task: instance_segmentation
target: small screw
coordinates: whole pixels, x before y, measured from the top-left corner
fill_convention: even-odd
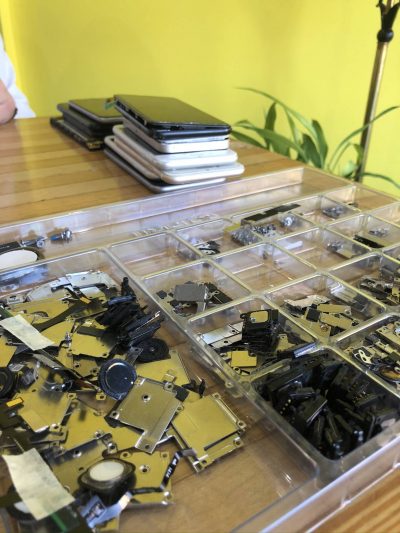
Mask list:
[[[60,241],[69,242],[72,238],[72,232],[69,228],[65,228],[64,230],[49,237],[51,242]]]

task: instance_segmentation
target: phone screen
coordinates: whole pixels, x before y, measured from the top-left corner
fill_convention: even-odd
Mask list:
[[[113,106],[106,106],[106,102],[110,99],[102,98],[91,98],[89,99],[80,99],[70,100],[69,103],[73,108],[88,112],[92,115],[94,115],[104,119],[121,119],[121,115],[117,109]]]
[[[127,112],[132,115],[143,124],[156,126],[182,124],[188,125],[216,127],[230,129],[229,125],[210,115],[196,108],[177,99],[168,97],[145,96],[135,95],[117,95],[116,98],[119,105]]]

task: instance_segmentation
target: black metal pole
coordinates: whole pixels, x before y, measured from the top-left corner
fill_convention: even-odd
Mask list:
[[[356,176],[355,181],[361,182],[365,169],[367,160],[370,141],[372,130],[372,124],[368,123],[375,117],[378,98],[381,84],[388,45],[393,38],[394,33],[392,28],[399,8],[400,8],[400,1],[393,5],[393,0],[388,0],[386,4],[380,0],[377,6],[380,8],[381,16],[381,28],[377,35],[377,47],[372,75],[364,120],[364,125],[369,124],[363,131],[360,144],[363,150],[363,156]]]

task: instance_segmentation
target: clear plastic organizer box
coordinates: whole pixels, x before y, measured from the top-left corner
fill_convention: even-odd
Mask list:
[[[0,298],[5,299],[74,272],[99,271],[107,273],[117,284],[127,277],[138,298],[151,310],[161,310],[165,319],[158,334],[184,363],[188,378],[204,379],[210,392],[219,394],[245,425],[240,449],[217,462],[204,472],[195,473],[182,460],[173,478],[174,505],[158,508],[124,510],[120,520],[120,531],[213,531],[300,530],[313,527],[348,502],[373,482],[397,467],[400,455],[400,393],[397,387],[356,359],[349,350],[377,328],[400,319],[396,306],[386,305],[357,285],[359,275],[378,273],[383,265],[396,272],[400,265],[396,259],[353,240],[346,230],[343,234],[331,225],[339,217],[367,216],[375,208],[374,219],[386,223],[376,207],[396,204],[395,198],[311,170],[295,169],[272,175],[270,185],[266,176],[223,187],[169,196],[168,200],[157,198],[116,204],[0,228],[0,237],[3,242],[46,234],[68,227],[74,235],[69,243],[48,242],[37,262],[14,269],[3,269],[0,273]],[[356,446],[344,447],[335,455],[317,445],[318,439],[288,415],[288,405],[279,407],[273,384],[289,372],[304,371],[304,360],[324,376],[329,368],[342,369],[344,383],[361,383],[364,391],[382,399],[382,408],[398,415]],[[242,337],[253,316],[259,312],[260,322],[271,316],[275,317],[282,349],[277,353],[256,357],[249,368],[231,363],[235,354],[223,345]],[[354,312],[355,324],[338,334],[328,336],[291,311],[284,302],[303,298],[316,294],[335,305],[342,302],[345,294],[347,312]],[[288,236],[288,231],[259,232],[255,226],[241,223],[250,214],[272,210],[280,214],[293,214],[300,222]],[[208,299],[201,305],[177,304],[174,289],[189,284],[207,288]],[[327,236],[337,241],[343,239],[355,255],[350,257],[324,247]],[[315,384],[310,377],[297,392],[316,399]],[[336,420],[340,420],[335,395],[341,386],[336,384],[328,402]],[[310,242],[318,249],[311,257],[297,252],[309,246],[311,231],[318,235]],[[280,215],[272,222],[267,216],[263,223],[285,231],[284,219]],[[391,217],[389,230],[396,235],[400,228]],[[298,348],[298,356],[279,355]],[[335,259],[326,261],[320,259],[332,254]],[[289,203],[295,204],[287,210],[280,208]],[[358,303],[352,308],[352,299]]]

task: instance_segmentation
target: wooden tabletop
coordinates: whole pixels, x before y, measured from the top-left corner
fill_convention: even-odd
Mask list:
[[[17,120],[0,128],[0,181],[2,189],[0,199],[0,224],[35,217],[109,203],[146,197],[152,194],[105,156],[102,151],[89,152],[74,141],[51,127],[47,118]],[[242,149],[241,161],[248,167],[244,176],[300,165],[277,154],[268,153],[247,145],[248,149]]]
[[[152,194],[104,156],[103,152],[89,152],[50,126],[48,119],[24,119],[0,127],[0,224],[6,224],[19,220],[125,200],[143,198]],[[325,533],[333,531],[348,532],[400,532],[399,501],[400,473],[398,469],[320,526],[318,532]],[[240,160],[247,166],[244,177],[253,176],[265,172],[292,167],[299,165],[279,155],[242,145],[239,149]]]

